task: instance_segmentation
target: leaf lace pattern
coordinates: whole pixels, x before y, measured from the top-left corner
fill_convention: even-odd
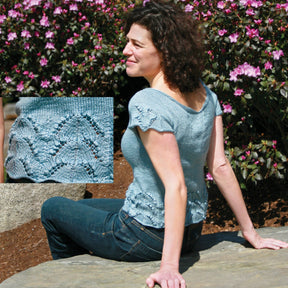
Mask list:
[[[97,103],[95,101],[95,109],[90,111],[84,111],[79,105],[77,111],[74,109],[65,109],[65,114],[59,115],[47,110],[45,114],[29,113],[25,115],[20,114],[14,123],[10,131],[9,138],[9,146],[8,155],[5,162],[6,170],[10,177],[15,179],[26,178],[30,179],[38,183],[51,180],[63,183],[109,183],[113,182],[113,101],[111,101],[111,114],[109,111],[98,113]],[[59,99],[59,105],[63,104]]]
[[[136,108],[135,115],[135,119],[141,129],[141,130],[145,131],[151,127],[153,123],[157,120],[157,115],[153,112],[151,108],[144,107],[142,106],[136,105],[135,108]]]

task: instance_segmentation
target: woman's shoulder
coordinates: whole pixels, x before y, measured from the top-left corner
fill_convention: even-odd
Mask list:
[[[214,101],[218,100],[218,97],[216,93],[210,89],[208,85],[207,85],[203,82],[201,81],[202,86],[205,88],[207,97],[208,97],[214,100]]]
[[[144,102],[148,102],[152,100],[158,101],[157,100],[161,92],[158,91],[152,88],[145,88],[135,93],[131,99],[130,102],[136,102],[134,101]]]
[[[144,89],[139,91],[130,99],[129,104],[129,108],[136,107],[134,106],[141,107],[145,107],[150,108],[153,110],[157,110],[161,108],[163,108],[163,101],[165,101],[165,99],[163,99],[163,95],[161,95],[161,92],[151,88],[146,88]]]

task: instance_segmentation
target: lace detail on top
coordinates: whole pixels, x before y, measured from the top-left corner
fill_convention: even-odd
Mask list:
[[[145,131],[151,127],[153,123],[157,118],[157,115],[149,108],[145,108],[141,107],[138,105],[134,106],[137,110],[135,117],[138,123],[139,123],[139,127],[144,131]]]
[[[15,179],[26,178],[30,179],[36,182],[42,182],[50,180],[65,183],[109,183],[113,182],[113,99],[104,97],[54,98],[37,98],[27,97],[31,99],[20,100],[17,104],[17,111],[19,115],[13,125],[9,135],[9,148],[8,155],[5,162],[6,170],[10,177]]]

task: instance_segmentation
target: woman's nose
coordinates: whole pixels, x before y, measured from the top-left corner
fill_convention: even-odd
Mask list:
[[[123,53],[126,57],[127,56],[131,55],[131,47],[130,43],[127,43],[123,51]]]

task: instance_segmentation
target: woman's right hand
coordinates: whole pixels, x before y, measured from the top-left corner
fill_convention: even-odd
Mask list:
[[[155,284],[159,284],[162,288],[184,288],[186,287],[186,283],[184,279],[180,273],[176,270],[163,268],[159,268],[161,269],[155,273],[152,274],[147,278],[146,283],[147,284],[149,288],[151,288],[155,286]]]

